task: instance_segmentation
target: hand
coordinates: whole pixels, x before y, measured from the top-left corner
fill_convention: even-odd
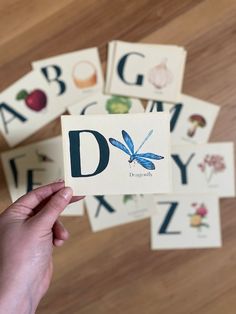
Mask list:
[[[39,188],[21,197],[0,215],[0,314],[14,314],[12,313],[29,314],[34,313],[41,299],[48,289],[51,280],[53,268],[52,261],[52,254],[53,246],[61,246],[69,235],[67,231],[57,219],[60,214],[71,201],[77,201],[84,197],[76,197],[72,198],[72,192],[71,188],[65,187],[63,182],[57,182]]]

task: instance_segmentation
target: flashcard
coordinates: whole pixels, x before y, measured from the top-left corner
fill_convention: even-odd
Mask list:
[[[102,92],[103,88],[103,76],[98,49],[96,48],[88,48],[90,49],[81,50],[56,56],[46,59],[33,62],[32,65],[34,69],[41,70],[45,80],[51,89],[59,104],[63,104],[66,108],[78,101],[94,93]]]
[[[32,159],[26,160],[28,159],[22,159],[18,161],[17,165],[19,170],[18,173],[18,193],[20,194],[18,197],[40,186],[48,184],[55,181],[57,179],[62,177],[62,168],[55,164],[50,161],[50,158],[45,155],[49,162],[40,160],[42,162],[36,161],[32,162]],[[61,216],[79,216],[83,215],[84,210],[83,205],[83,201],[73,203],[69,204],[66,208],[61,214]]]
[[[102,94],[95,94],[91,96],[84,99],[73,105],[68,107],[69,113],[73,115],[96,114],[114,114],[135,113],[139,113],[144,112],[144,108],[140,100],[121,96],[110,96]]]
[[[226,143],[215,143],[196,145],[185,145],[173,146],[171,155],[172,159],[173,183],[173,187],[174,193],[194,194],[201,193],[214,193],[220,197],[235,197],[235,181],[234,158],[234,144],[230,142]]]
[[[154,204],[153,195],[142,195],[124,195],[102,196],[86,196],[85,202],[87,209],[91,226],[94,232],[124,224],[136,221],[150,217],[153,212]]]
[[[0,95],[0,129],[4,137],[10,146],[13,146],[19,143],[28,137],[64,112],[63,106],[55,102],[55,98],[50,91],[50,89],[43,76],[39,71],[32,71],[23,77],[5,90]]]
[[[109,115],[82,115],[62,116],[62,124],[63,146],[65,177],[65,183],[73,188],[75,195],[101,195],[134,194],[168,193],[171,189],[170,156],[170,146],[169,113],[157,113],[155,114],[138,113],[130,115],[123,114]]]
[[[187,143],[198,144],[207,143],[219,112],[220,107],[211,103],[186,95],[182,94],[179,102],[175,104],[166,103],[158,101],[153,100],[148,102],[146,109],[146,112],[159,112],[167,110],[171,112],[170,113],[171,143],[177,145]]]
[[[174,249],[207,248],[221,247],[221,233],[219,207],[219,200],[215,195],[211,195],[156,195],[156,214],[151,217],[151,247],[153,250]]]
[[[62,143],[61,137],[60,136],[11,150],[1,154],[2,163],[12,201],[16,201],[19,197],[37,187],[57,180],[63,177]],[[73,213],[76,215],[83,215],[83,206],[82,201],[69,205],[63,213],[63,215]]]
[[[167,45],[144,44],[116,41],[110,43],[108,48],[112,50],[108,52],[108,57],[107,77],[105,90],[107,94],[121,95],[141,98],[158,100],[162,101],[175,102],[179,101],[179,97],[181,92],[186,56],[186,52],[183,47]]]

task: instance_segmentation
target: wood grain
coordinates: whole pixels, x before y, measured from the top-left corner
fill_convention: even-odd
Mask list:
[[[216,141],[236,141],[236,90],[235,86],[236,62],[236,0],[205,0],[201,1],[187,0],[176,1],[172,0],[109,1],[83,0],[40,1],[20,0],[1,0],[0,8],[0,91],[31,69],[31,61],[74,50],[92,46],[99,46],[103,62],[106,57],[106,45],[109,40],[117,39],[155,43],[167,43],[184,45],[188,51],[188,57],[184,81],[184,92],[191,95],[219,104],[221,109],[211,140]],[[108,313],[151,314],[193,314],[201,312],[203,314],[234,314],[236,306],[236,230],[235,199],[226,199],[221,201],[221,212],[224,248],[213,250],[191,250],[156,252],[150,251],[150,228],[148,220],[130,224],[97,233],[92,233],[86,216],[82,218],[62,218],[71,235],[70,239],[64,248],[54,250],[55,273],[50,290],[39,306],[37,314],[104,314]],[[28,139],[23,144],[60,134],[59,118]],[[0,172],[0,209],[4,208],[11,202],[1,167]],[[0,143],[0,150],[4,151],[8,148],[2,137]]]

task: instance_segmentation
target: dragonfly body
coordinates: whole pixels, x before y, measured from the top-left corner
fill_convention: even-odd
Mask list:
[[[135,160],[135,156],[133,154],[133,157],[132,155],[128,161],[130,163],[131,163]]]
[[[164,158],[165,157],[152,153],[139,153],[140,150],[144,144],[149,138],[152,134],[153,130],[150,131],[136,151],[135,151],[133,142],[131,138],[127,132],[123,130],[122,131],[122,136],[125,142],[126,146],[117,140],[113,139],[114,138],[109,138],[109,142],[114,146],[118,148],[130,156],[128,162],[131,163],[134,161],[136,161],[142,166],[146,169],[150,170],[154,170],[155,168],[155,164],[148,159],[155,160],[160,160]]]

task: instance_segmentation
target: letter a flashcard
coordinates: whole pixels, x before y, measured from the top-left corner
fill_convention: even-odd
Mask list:
[[[40,71],[31,71],[5,90],[0,95],[0,130],[10,146],[14,146],[22,141],[63,113],[65,111],[64,106],[57,103],[48,85]]]
[[[73,188],[75,195],[149,194],[156,193],[167,193],[171,191],[170,154],[170,144],[169,113],[164,112],[152,114],[138,113],[130,115],[121,114],[111,115],[98,115],[62,116],[62,124],[63,146],[65,177],[65,183]]]

